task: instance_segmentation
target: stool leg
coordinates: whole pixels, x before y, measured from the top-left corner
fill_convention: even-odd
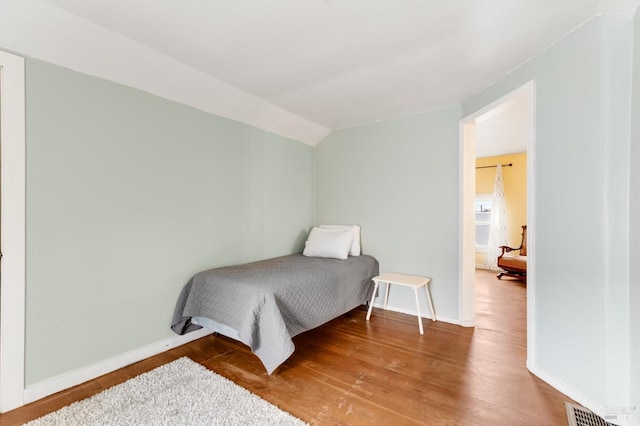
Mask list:
[[[429,286],[428,282],[424,287],[425,287],[425,290],[427,297],[428,302],[431,310],[432,316],[432,321],[436,322],[436,315],[432,299],[430,293]]]
[[[370,303],[366,317],[367,322],[370,318],[372,312],[373,302],[375,298],[376,293],[378,288],[378,282],[375,282],[374,288]]]
[[[386,285],[386,289],[384,305],[384,309],[386,310],[387,308],[389,296],[390,290],[390,283],[387,282]]]
[[[416,305],[417,311],[418,321],[420,333],[422,335],[424,334],[423,329],[422,321],[420,311],[419,304],[419,300],[417,288],[414,288],[414,293],[416,301]]]

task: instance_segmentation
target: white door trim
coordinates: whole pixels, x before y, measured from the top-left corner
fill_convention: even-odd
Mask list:
[[[0,271],[0,412],[5,412],[24,405],[25,329],[25,271],[26,267],[25,238],[25,198],[26,193],[25,180],[25,81],[24,58],[0,51],[0,131],[1,167],[0,186],[0,222],[1,230],[0,245],[3,256]]]
[[[477,117],[489,111],[508,100],[526,92],[528,96],[528,116],[529,138],[527,144],[527,297],[527,366],[530,371],[535,365],[535,269],[536,250],[535,245],[535,105],[535,81],[531,80],[527,83],[461,120],[459,129],[460,139],[460,214],[459,309],[459,319],[462,326],[473,326],[475,317],[474,297],[474,290],[475,249],[474,238],[473,215],[469,210],[473,204],[473,196],[475,192],[475,160],[476,144],[475,137],[465,138],[469,131],[465,132],[465,126],[473,125]]]

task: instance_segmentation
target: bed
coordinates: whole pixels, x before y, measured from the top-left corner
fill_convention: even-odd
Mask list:
[[[180,335],[205,327],[246,344],[261,361],[269,375],[292,354],[295,348],[292,338],[301,333],[319,326],[367,302],[372,290],[372,278],[378,274],[379,268],[377,259],[367,255],[349,256],[340,259],[306,255],[308,251],[305,247],[305,254],[294,254],[241,265],[222,267],[201,272],[193,276],[184,287],[177,301],[171,328]]]

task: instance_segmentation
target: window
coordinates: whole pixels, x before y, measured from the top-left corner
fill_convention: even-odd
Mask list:
[[[488,248],[489,232],[490,228],[492,205],[492,194],[477,194],[475,200],[475,243],[477,252],[487,252]]]

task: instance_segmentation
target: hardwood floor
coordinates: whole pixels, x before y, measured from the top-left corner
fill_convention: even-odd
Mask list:
[[[398,425],[422,424],[449,425],[567,425],[564,402],[569,399],[528,372],[526,368],[526,317],[524,284],[508,280],[498,281],[490,271],[476,271],[476,328],[466,328],[442,322],[425,321],[425,335],[419,335],[416,317],[375,308],[370,322],[365,321],[365,311],[359,308],[319,328],[295,337],[296,351],[272,376],[267,375],[259,360],[243,345],[224,337],[209,336],[150,358],[0,416],[0,425],[21,424],[91,395],[182,356],[187,356],[311,424]]]

